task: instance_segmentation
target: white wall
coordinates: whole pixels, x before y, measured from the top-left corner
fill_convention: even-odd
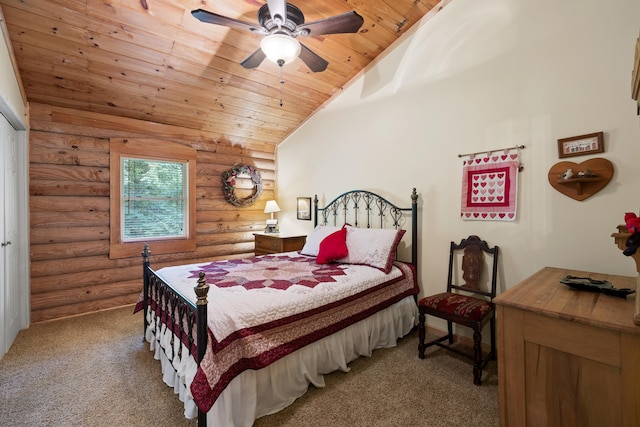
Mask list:
[[[394,50],[286,140],[278,149],[278,194],[280,229],[285,233],[311,232],[312,222],[296,220],[295,197],[318,195],[323,203],[350,189],[375,190],[398,204],[409,205],[411,188],[416,187],[420,196],[421,258],[420,268],[423,293],[440,291],[446,278],[448,242],[474,234],[502,248],[501,292],[547,265],[630,276],[636,275],[634,260],[623,256],[610,237],[627,211],[640,211],[640,122],[631,93],[631,74],[636,41],[640,28],[640,3],[636,0],[614,0],[606,5],[597,0],[453,0],[440,13],[417,29]],[[521,153],[524,167],[519,176],[518,219],[514,222],[461,221],[460,214],[462,163],[457,154],[521,145],[527,146]],[[605,131],[605,152],[596,156],[608,158],[616,167],[612,181],[601,192],[580,203],[553,190],[548,181],[548,170],[558,161],[557,139],[600,131]],[[592,155],[561,159],[579,162],[596,157]]]
[[[16,149],[17,172],[14,177],[16,186],[15,191],[11,191],[12,196],[10,200],[5,200],[5,189],[0,187],[0,197],[3,203],[11,203],[16,210],[18,220],[17,229],[18,239],[12,239],[13,250],[17,253],[17,265],[11,265],[15,274],[11,276],[14,280],[4,282],[5,271],[0,271],[2,278],[0,293],[2,297],[0,312],[1,327],[6,329],[0,336],[0,358],[5,354],[18,332],[16,328],[27,328],[30,321],[29,239],[28,224],[29,213],[28,202],[28,136],[27,132],[28,124],[26,99],[23,98],[18,79],[12,65],[11,56],[8,45],[9,40],[5,39],[6,29],[0,12],[0,113],[16,131],[17,144]],[[10,142],[0,139],[0,151],[9,153],[9,150],[3,151]],[[0,175],[4,177],[4,159],[2,157],[3,169]],[[15,317],[17,311],[18,322],[11,322]],[[0,186],[4,186],[4,181],[0,180]],[[16,296],[18,298],[8,298],[9,295]],[[3,250],[1,255],[6,256]],[[17,301],[18,307],[14,306]]]
[[[7,33],[1,10],[0,11],[0,109],[0,114],[3,114],[16,130],[22,130],[26,129],[25,123],[26,121],[26,101],[23,99],[17,77],[13,70],[9,46],[10,42],[6,36]]]

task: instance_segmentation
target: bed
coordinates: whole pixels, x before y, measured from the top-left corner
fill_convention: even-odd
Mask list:
[[[413,188],[410,207],[401,208],[375,193],[362,190],[348,191],[320,209],[317,195],[314,199],[314,228],[301,251],[239,259],[166,267],[156,271],[150,267],[150,248],[146,243],[143,251],[144,287],[135,311],[144,310],[144,339],[161,363],[163,378],[184,403],[186,418],[198,418],[198,426],[251,426],[257,418],[283,409],[305,393],[310,385],[324,387],[324,375],[337,370],[348,371],[348,363],[360,356],[369,356],[375,348],[395,346],[397,339],[409,333],[417,321],[416,297],[419,291],[416,270],[418,256],[417,193]]]

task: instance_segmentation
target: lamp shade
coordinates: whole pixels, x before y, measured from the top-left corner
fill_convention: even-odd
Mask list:
[[[281,210],[275,200],[270,200],[266,202],[264,213],[273,213],[278,212]]]
[[[284,34],[272,34],[263,38],[260,43],[260,46],[263,52],[268,59],[280,65],[279,61],[283,61],[283,64],[287,64],[295,60],[299,56],[301,49],[300,44],[294,37]]]

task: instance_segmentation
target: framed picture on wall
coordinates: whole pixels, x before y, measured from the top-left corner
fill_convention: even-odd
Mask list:
[[[598,132],[589,134],[566,138],[558,139],[558,154],[560,158],[591,154],[604,152],[604,143],[603,132]]]
[[[297,220],[311,220],[311,197],[297,197]]]

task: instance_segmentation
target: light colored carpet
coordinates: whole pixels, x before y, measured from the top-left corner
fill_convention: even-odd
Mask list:
[[[182,404],[171,389],[162,382],[159,362],[154,360],[147,344],[142,342],[142,319],[140,313],[132,315],[132,306],[34,325],[21,332],[9,351],[0,361],[0,424],[8,426],[106,426],[195,426],[197,421],[184,419]],[[351,363],[349,373],[337,372],[326,377],[326,387],[321,389],[311,387],[308,393],[280,412],[257,420],[254,427],[290,427],[313,426],[323,427],[460,426],[478,427],[498,425],[497,366],[491,361],[484,373],[482,387],[473,386],[471,362],[438,347],[429,348],[425,361],[417,358],[417,336],[415,331],[401,340],[396,348],[376,350],[371,358],[360,358]]]

